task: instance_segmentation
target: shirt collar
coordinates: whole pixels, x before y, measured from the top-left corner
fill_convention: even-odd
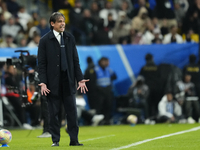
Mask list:
[[[54,30],[53,31],[53,32],[56,38],[60,33]],[[62,35],[64,34],[62,33],[61,33]]]

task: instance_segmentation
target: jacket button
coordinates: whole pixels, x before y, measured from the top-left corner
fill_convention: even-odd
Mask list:
[[[59,65],[56,66],[59,67]]]
[[[59,55],[56,56],[59,57]]]

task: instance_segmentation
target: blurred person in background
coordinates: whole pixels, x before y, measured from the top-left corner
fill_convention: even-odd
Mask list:
[[[194,118],[193,112],[194,112],[196,116],[194,117],[198,116],[197,117],[200,124],[200,106],[198,101],[199,99],[196,92],[194,83],[191,82],[191,76],[190,74],[186,74],[185,73],[184,78],[182,82],[181,81],[177,83],[177,84],[179,91],[180,92],[184,92],[184,102],[185,112],[185,116],[187,120],[188,123],[191,124],[195,123],[196,121],[192,118]]]
[[[180,119],[182,119],[182,109],[180,105],[179,105],[177,101],[175,101],[171,92],[167,92],[162,98],[158,105],[158,122],[161,123],[166,123],[164,122],[171,123],[175,123],[179,122]]]
[[[175,43],[179,43],[177,44],[183,43],[183,39],[177,32],[177,26],[172,25],[170,28],[170,33],[168,33],[168,34],[164,36],[163,43],[164,44]]]
[[[110,31],[115,27],[116,23],[116,22],[113,18],[112,13],[109,13],[108,16],[108,24],[104,27],[106,27],[108,31]]]
[[[196,56],[193,54],[192,53],[189,57],[189,62],[185,67],[184,65],[183,72],[184,76],[186,74],[190,74],[191,76],[191,82],[195,84],[195,89],[197,93],[197,95],[199,98],[200,100],[200,67],[198,63],[197,65],[197,61],[196,63],[197,59]]]
[[[23,28],[26,32],[28,28],[27,26],[28,22],[32,22],[32,17],[28,12],[27,14],[26,10],[24,6],[20,6],[19,10],[17,14],[19,18],[19,22],[23,27]]]
[[[147,85],[146,86],[145,81],[144,77],[143,77],[139,75],[137,78],[135,83],[129,87],[127,95],[128,95],[130,104],[131,107],[140,109],[142,110],[139,119],[140,117],[140,121],[145,122],[143,121],[149,117],[148,106],[148,101],[147,103],[149,93],[149,89]]]
[[[85,44],[84,39],[84,34],[82,30],[81,29],[81,22],[83,18],[83,14],[82,16],[83,10],[82,3],[80,1],[76,1],[75,4],[74,8],[71,9],[69,13],[70,27],[70,32],[72,33],[76,40],[77,44]]]
[[[174,3],[174,11],[177,22],[178,24],[178,26],[181,30],[182,26],[182,23],[183,19],[185,16],[186,10],[185,12],[183,7],[181,7],[181,5],[178,0],[175,0]]]
[[[45,18],[41,18],[38,25],[36,26],[39,32],[41,37],[42,37],[47,33],[50,31],[49,25],[47,24],[47,20]]]
[[[39,47],[38,46],[41,36],[39,34],[35,34],[33,38],[27,45],[27,47],[31,47],[31,48],[35,47]]]
[[[80,29],[81,29],[83,34],[82,39],[84,41],[84,45],[90,45],[92,44],[92,40],[94,36],[94,30],[96,27],[96,23],[91,16],[91,13],[89,9],[85,9],[83,12],[83,17],[80,23],[81,25]]]
[[[161,22],[163,19],[167,19],[167,27],[171,27],[173,25],[177,26],[177,19],[176,21],[175,15],[173,3],[171,0],[156,0],[156,6],[154,12],[155,10],[155,15]]]
[[[131,27],[139,32],[141,32],[143,34],[147,26],[148,22],[150,22],[150,18],[149,18],[147,9],[145,7],[141,7],[137,15],[138,16],[135,16],[132,20],[132,22]]]
[[[27,45],[27,38],[24,37],[20,39],[18,45],[18,47],[26,47]]]
[[[153,58],[152,54],[149,53],[145,55],[146,64],[142,67],[140,71],[140,75],[141,75],[145,78],[145,82],[149,88],[148,107],[149,105],[149,116],[153,116],[157,115],[158,102],[160,101],[159,88],[159,77],[158,68],[153,59]]]
[[[159,28],[156,28],[153,30],[154,38],[152,41],[153,44],[161,44],[162,43],[162,39],[163,37]]]
[[[185,19],[184,17],[182,24],[183,22],[182,29],[182,33],[186,33],[185,34],[190,30],[194,30],[192,31],[197,34],[199,33],[199,23],[198,25],[199,20],[199,16],[198,11],[195,11],[195,10],[190,14],[189,12],[185,17]]]
[[[95,22],[97,25],[100,19],[99,14],[100,8],[98,2],[94,1],[91,3],[90,9],[91,15],[91,16]]]
[[[33,129],[32,126],[26,123],[26,112],[24,108],[22,108],[22,101],[20,97],[20,93],[19,88],[20,90],[20,80],[17,75],[17,70],[14,65],[7,64],[7,67],[6,72],[4,76],[5,80],[5,84],[7,91],[5,96],[6,96],[11,104],[14,108],[14,110],[17,116],[25,129]]]
[[[20,30],[20,27],[16,25],[15,24],[15,18],[12,16],[13,17],[9,18],[6,24],[2,26],[1,33],[2,31],[2,36],[5,37],[6,35],[10,35],[15,39],[17,35]]]
[[[6,35],[6,36],[2,43],[0,43],[0,47],[3,48],[17,48],[17,46],[14,42],[13,44],[14,39],[13,39],[12,35]]]
[[[97,29],[94,33],[93,39],[93,43],[96,45],[107,45],[111,44],[111,40],[109,35],[111,34],[108,34],[112,32],[108,30],[111,30],[105,27],[104,26],[104,20],[102,19],[101,18],[97,24]]]
[[[100,9],[99,16],[100,18],[104,19],[104,26],[107,26],[108,24],[108,14],[111,13],[114,21],[116,21],[118,17],[116,9],[113,8],[112,3],[112,2],[107,1],[105,5],[105,9],[104,7],[101,11]]]
[[[7,7],[9,12],[10,12],[14,15],[17,14],[18,11],[20,7],[19,4],[15,1],[17,0],[6,0]]]
[[[147,0],[138,0],[137,5],[139,6],[135,8],[128,14],[128,15],[130,19],[131,19],[138,15],[141,8],[144,7],[145,7],[147,11],[150,18],[153,16],[152,11],[148,6],[147,8],[148,4],[146,1]]]
[[[113,7],[119,11],[120,9],[120,11],[124,11],[126,14],[130,13],[133,9],[133,5],[131,1],[132,0],[113,0]]]
[[[5,19],[6,20],[8,20],[11,16],[12,18],[12,14],[8,11],[7,6],[8,5],[4,2],[2,2],[1,9],[2,7],[2,12],[1,12],[3,15]]]
[[[152,23],[150,21],[147,25],[147,29],[146,30],[142,36],[141,40],[140,40],[139,44],[152,44],[152,41],[155,37],[153,33],[154,29],[154,27]]]
[[[129,34],[129,35],[121,37],[120,36],[119,43],[121,44],[125,44],[123,45],[130,44],[139,44],[140,39],[141,41],[142,34],[137,32],[138,31],[134,29],[130,29]]]
[[[0,13],[0,37],[2,37],[2,26],[6,24],[6,21],[2,13]]]
[[[100,124],[107,125],[111,124],[110,120],[111,118],[112,110],[113,96],[112,87],[113,89],[112,81],[116,79],[117,77],[114,71],[110,68],[109,67],[109,62],[108,58],[104,57],[103,57],[98,61],[98,65],[95,67],[96,79],[96,108],[97,114],[103,114],[104,116],[104,120]]]
[[[120,25],[116,25],[115,28],[114,27],[112,31],[113,35],[111,40],[113,44],[116,44],[120,42],[120,38],[128,35],[129,34],[129,30],[125,28],[124,24],[125,25],[126,24],[122,21],[118,24]]]
[[[91,109],[95,109],[96,107],[96,74],[94,68],[95,70],[95,66],[93,61],[91,57],[87,57],[87,63],[88,65],[86,69],[84,74],[84,78],[90,79],[90,82],[87,82],[86,85],[88,89],[87,95],[88,101],[90,108]]]

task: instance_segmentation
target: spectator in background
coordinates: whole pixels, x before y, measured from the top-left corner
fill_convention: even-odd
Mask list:
[[[15,40],[15,38],[20,30],[20,27],[16,25],[15,24],[15,19],[12,15],[11,19],[10,17],[8,21],[5,25],[3,25],[1,30],[3,38],[4,37],[7,35],[11,35]]]
[[[138,7],[133,9],[128,15],[130,19],[131,19],[137,16],[139,12],[142,7],[145,7],[147,11],[150,18],[152,17],[152,10],[147,7],[147,3],[146,0],[138,0]]]
[[[184,103],[185,109],[185,116],[187,120],[188,123],[191,124],[195,123],[196,122],[193,118],[194,115],[192,114],[193,110],[192,112],[193,108],[195,113],[196,114],[199,120],[199,124],[200,122],[200,108],[198,100],[199,99],[197,95],[196,94],[195,87],[194,83],[191,82],[191,75],[189,74],[185,74],[184,77],[184,82],[181,82],[181,81],[177,83],[177,85],[179,89],[180,92],[184,92],[184,95],[185,99],[184,97],[185,103],[184,101],[185,105]]]
[[[147,25],[147,29],[146,30],[142,36],[142,37],[139,43],[142,44],[152,44],[152,40],[155,38],[153,33],[154,29],[154,27],[152,23],[150,21]]]
[[[118,10],[123,11],[128,14],[129,13],[133,10],[133,5],[131,1],[132,0],[113,0],[113,7]]]
[[[31,48],[35,47],[39,47],[38,46],[41,36],[39,34],[35,34],[32,40],[28,43],[27,47],[31,47]]]
[[[162,22],[161,29],[160,27],[161,31],[161,34],[164,36],[169,33],[169,29],[167,23],[167,19],[163,19]]]
[[[140,119],[142,122],[149,117],[148,110],[148,103],[147,101],[149,93],[149,89],[147,85],[146,86],[144,77],[140,76],[138,76],[135,83],[129,87],[128,94],[129,99],[131,107],[136,108],[142,109]]]
[[[181,5],[178,0],[175,0],[174,5],[174,11],[176,20],[177,20],[178,26],[181,30],[182,27],[182,22],[186,12],[185,13],[184,8],[181,7]]]
[[[20,81],[17,77],[17,71],[14,65],[8,65],[6,70],[5,77],[5,84],[7,91],[5,96],[6,96],[11,104],[14,108],[16,114],[22,124],[25,129],[34,129],[30,125],[26,123],[25,118],[25,112],[24,108],[20,107],[22,106],[22,101],[21,101],[19,93]]]
[[[10,12],[14,15],[17,14],[18,11],[20,7],[19,4],[15,1],[17,0],[6,0],[7,7],[9,12]]]
[[[124,11],[120,11],[118,14],[118,19],[116,21],[116,25],[115,23],[116,26],[119,25],[119,24],[122,20],[124,23],[124,27],[128,30],[132,29],[131,28],[131,19],[129,19],[127,15]]]
[[[102,124],[107,125],[111,124],[110,123],[112,108],[113,95],[112,90],[112,81],[116,79],[117,77],[116,75],[108,65],[108,58],[104,57],[103,57],[99,60],[98,64],[99,65],[95,67],[96,79],[97,88],[96,93],[96,106],[97,114],[103,114],[105,118]]]
[[[145,7],[141,7],[137,15],[138,16],[135,16],[132,20],[132,28],[143,34],[146,28],[148,22],[150,22],[150,18],[149,18],[147,9]]]
[[[91,16],[95,22],[97,25],[100,19],[99,14],[100,9],[98,3],[95,1],[94,0],[91,4],[90,10],[91,14]]]
[[[97,29],[94,33],[93,39],[93,43],[96,45],[106,45],[111,44],[111,40],[109,36],[110,31],[109,30],[108,28],[104,27],[104,20],[102,19],[100,19],[97,25]]]
[[[27,38],[24,37],[20,39],[19,42],[18,47],[26,47],[27,45]]]
[[[168,33],[168,34],[164,36],[163,43],[163,44],[176,43],[180,43],[178,44],[183,43],[183,39],[182,38],[177,32],[177,26],[172,25],[170,28],[170,33]]]
[[[90,82],[86,83],[86,85],[88,89],[87,95],[88,101],[90,108],[91,109],[95,109],[97,107],[96,104],[96,74],[94,68],[95,70],[95,66],[91,57],[87,57],[87,63],[88,65],[86,69],[84,74],[84,78],[90,79]]]
[[[17,14],[19,18],[19,22],[23,27],[23,28],[26,32],[28,28],[27,26],[28,22],[31,22],[32,20],[32,18],[30,14],[26,12],[25,7],[24,6],[20,6],[19,10]]]
[[[158,117],[158,122],[161,123],[167,122],[170,123],[174,123],[179,122],[179,120],[183,118],[181,118],[182,116],[182,110],[179,104],[174,99],[172,93],[168,92],[168,93],[165,94],[167,95],[164,95],[158,105],[158,112],[159,110]]]
[[[200,98],[200,68],[199,64],[196,63],[196,56],[193,54],[192,53],[189,57],[189,65],[188,63],[185,67],[184,65],[183,72],[184,76],[186,74],[190,74],[191,76],[191,82],[195,84],[195,89],[199,98]]]
[[[160,99],[159,90],[159,81],[158,68],[156,64],[154,63],[153,56],[149,53],[145,55],[146,64],[141,68],[140,75],[141,75],[145,78],[145,82],[149,88],[150,91],[148,92],[150,93],[148,98],[149,114],[151,116],[155,116],[157,113],[158,103]]]
[[[1,9],[2,7],[2,12],[1,12],[3,15],[6,21],[7,20],[11,17],[12,17],[12,14],[7,10],[7,6],[5,2],[2,2]]]
[[[114,21],[113,18],[113,17],[111,13],[109,13],[108,16],[108,23],[106,27],[108,31],[110,31],[115,27],[116,23],[115,19]]]
[[[2,37],[2,26],[6,24],[6,21],[3,14],[1,12],[0,14],[0,37]]]
[[[116,25],[115,28],[112,30],[113,36],[111,40],[113,44],[115,44],[119,43],[121,37],[127,36],[129,34],[129,30],[126,29],[124,25],[125,24],[122,20],[117,27]]]
[[[73,34],[75,38],[77,43],[80,44],[85,44],[83,39],[84,35],[85,34],[81,31],[80,27],[81,29],[81,22],[83,18],[83,14],[82,16],[83,10],[81,2],[77,1],[76,0],[74,8],[71,9],[69,13],[70,26],[70,30],[72,34]]]
[[[39,32],[41,37],[42,37],[47,33],[51,30],[50,29],[47,23],[47,20],[45,18],[41,18],[39,24],[38,26],[37,24],[37,28]]]
[[[81,24],[81,28],[80,29],[82,30],[83,34],[83,38],[82,40],[84,41],[84,45],[91,45],[93,37],[95,36],[93,36],[94,32],[94,29],[96,26],[95,22],[91,16],[90,10],[89,9],[85,9],[83,12],[83,17],[80,23]]]
[[[111,13],[114,21],[116,21],[118,17],[117,12],[112,6],[112,2],[107,1],[104,9],[102,9],[99,13],[99,17],[103,19],[104,19],[104,26],[107,26],[108,24],[108,14]]]
[[[0,42],[0,47],[3,48],[17,48],[17,46],[14,42],[13,44],[14,39],[13,39],[12,35],[6,35],[5,39],[1,44]]]
[[[141,36],[141,33],[138,33],[137,30],[131,29],[130,28],[129,35],[121,37],[120,36],[119,43],[121,44],[125,44],[123,45],[130,44],[139,44],[139,42],[141,38],[142,34]]]
[[[177,27],[177,22],[175,16],[173,4],[170,0],[156,0],[157,6],[156,4],[155,11],[155,15],[159,20],[166,19],[167,19],[167,26],[169,27],[173,25],[176,25]]]
[[[193,13],[186,15],[186,16],[183,21],[182,31],[183,33],[187,33],[189,30],[193,30],[195,34],[196,32],[198,35],[199,29],[199,22],[198,24],[199,15],[197,11],[193,11]]]
[[[159,28],[156,28],[153,30],[154,38],[151,42],[154,44],[161,44],[162,42],[162,40],[163,36],[162,36]]]

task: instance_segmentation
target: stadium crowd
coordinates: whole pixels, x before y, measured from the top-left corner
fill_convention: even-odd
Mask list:
[[[70,31],[75,37],[78,45],[91,45],[114,44],[118,43],[125,44],[151,44],[170,43],[174,42],[178,43],[189,42],[198,42],[198,32],[200,4],[200,0],[119,0],[68,0],[53,0],[49,2],[45,1],[47,7],[52,11],[60,11],[65,15],[67,27],[66,30]],[[42,14],[37,11],[26,10],[24,6],[19,5],[16,0],[0,0],[0,33],[1,41],[0,43],[1,47],[33,47],[37,46],[40,38],[41,37],[50,30],[45,14]],[[31,1],[33,4],[35,1]]]
[[[73,34],[78,45],[93,45],[120,44],[163,44],[172,43],[199,42],[200,8],[200,0],[103,0],[52,0],[49,4],[47,0],[46,6],[52,11],[61,11],[65,16],[67,25],[66,29]],[[185,67],[183,71],[174,66],[163,64],[157,66],[153,61],[153,55],[147,54],[145,59],[147,63],[141,70],[140,74],[137,78],[136,82],[129,88],[126,95],[119,97],[114,97],[112,90],[112,81],[118,77],[109,66],[109,59],[104,57],[100,59],[96,67],[90,58],[88,58],[88,67],[85,72],[85,77],[90,79],[88,85],[89,91],[87,94],[90,107],[96,111],[92,113],[84,110],[81,110],[85,116],[90,116],[89,122],[97,125],[101,120],[100,124],[112,124],[113,115],[113,100],[116,99],[117,107],[126,106],[126,108],[133,108],[133,112],[138,109],[139,123],[166,122],[194,123],[195,120],[200,122],[199,96],[200,90],[199,72],[199,67],[194,56],[190,56],[190,64]],[[0,0],[0,48],[9,47],[13,48],[22,47],[37,47],[41,37],[50,31],[49,25],[45,15],[36,11],[30,12],[24,6],[20,6],[16,0]],[[16,87],[22,87],[21,82],[23,73],[12,65],[5,66],[3,62],[1,65],[1,74],[3,77],[3,83],[7,89],[12,88],[6,95],[16,111],[20,121],[25,128],[32,129],[27,123],[33,126],[40,125],[41,121],[40,107],[41,103],[38,101],[34,102],[36,88],[35,83],[30,81],[28,87],[28,97],[29,103],[33,104],[29,107],[23,108],[21,107],[19,95],[21,91],[17,91]],[[129,116],[130,109],[127,110],[122,113]],[[28,70],[30,75],[36,70]],[[105,76],[100,76],[103,71]],[[65,119],[61,114],[61,120]],[[96,115],[101,115],[99,119]],[[120,123],[124,123],[122,118]]]

